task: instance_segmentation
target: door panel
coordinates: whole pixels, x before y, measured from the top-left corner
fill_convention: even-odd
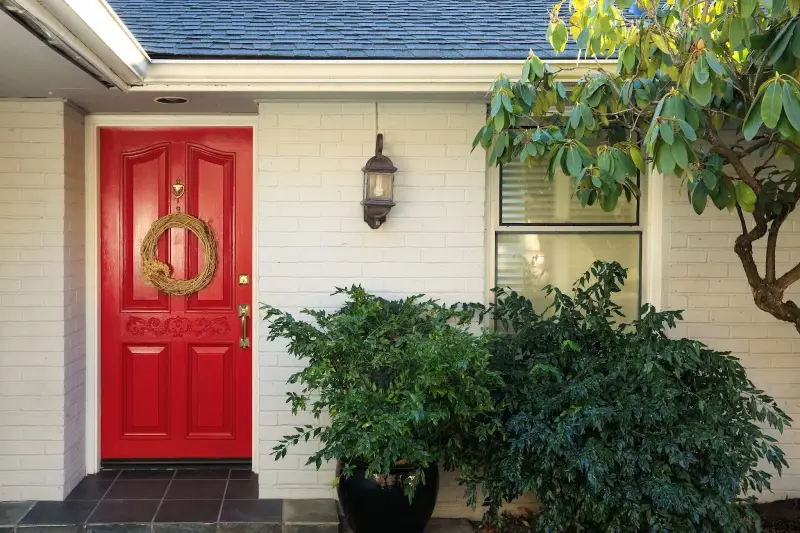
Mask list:
[[[123,347],[122,355],[123,359],[122,372],[122,403],[123,421],[122,437],[168,437],[169,429],[169,402],[167,401],[169,389],[169,347],[165,345],[128,345]]]
[[[122,182],[123,190],[122,209],[123,241],[127,243],[141,243],[153,222],[168,213],[169,207],[168,178],[169,172],[169,144],[162,144],[135,151],[122,154]],[[167,310],[168,296],[145,284],[141,276],[137,275],[141,267],[140,254],[133,246],[125,246],[123,255],[124,291],[123,310],[148,309]],[[158,259],[169,264],[169,248],[167,239],[163,239],[158,246]]]
[[[243,128],[104,128],[100,129],[101,268],[101,458],[106,459],[196,459],[247,458],[251,457],[252,349],[240,347],[239,305],[252,305],[250,285],[238,285],[238,274],[252,275],[252,130]],[[145,284],[140,273],[140,244],[154,221],[178,208],[208,223],[216,237],[217,266],[213,280],[207,288],[187,297],[169,296]],[[174,279],[194,278],[206,260],[195,235],[175,228],[160,238],[157,257],[172,267]],[[179,199],[172,194],[172,185],[180,178],[185,194]]]

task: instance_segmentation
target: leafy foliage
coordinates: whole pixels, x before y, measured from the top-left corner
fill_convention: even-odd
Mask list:
[[[652,164],[660,173],[680,179],[694,210],[701,215],[711,203],[718,210],[738,211],[743,231],[735,246],[759,307],[800,330],[800,307],[783,299],[786,289],[800,278],[800,264],[779,277],[775,271],[775,252],[778,230],[800,200],[800,132],[800,0],[570,0],[566,23],[562,17],[563,2],[554,6],[547,36],[556,53],[564,50],[570,37],[586,57],[616,57],[616,70],[607,70],[599,63],[592,66],[569,88],[560,79],[576,67],[559,69],[530,53],[517,81],[501,74],[492,86],[489,116],[473,142],[487,149],[490,165],[516,161],[546,165],[549,179],[570,179],[576,196],[584,206],[598,204],[606,211],[614,210],[623,196],[627,202],[639,193],[636,176]],[[768,237],[765,273],[760,273],[753,255],[753,242]],[[753,220],[749,227],[744,213]],[[759,162],[747,165],[748,158]]]
[[[415,481],[424,483],[424,468],[436,460],[446,468],[459,467],[464,435],[476,434],[480,428],[474,428],[478,416],[493,409],[490,392],[498,383],[496,375],[489,370],[490,355],[485,339],[474,337],[466,327],[465,314],[417,296],[396,300],[388,300],[369,294],[359,286],[335,291],[347,297],[344,307],[333,313],[317,310],[304,310],[313,321],[301,321],[272,307],[264,306],[269,326],[269,339],[286,338],[289,342],[289,351],[308,366],[288,379],[300,389],[287,394],[293,413],[308,410],[320,424],[295,428],[295,433],[284,437],[272,451],[277,459],[285,457],[291,446],[317,438],[322,446],[307,459],[318,468],[327,460],[342,460],[344,475],[351,475],[356,464],[366,466],[366,475],[386,474],[401,461],[417,467]],[[414,493],[416,483],[407,487],[409,497]],[[323,420],[329,414],[330,422]]]
[[[736,357],[709,349],[698,341],[668,338],[666,330],[680,320],[680,311],[659,312],[644,305],[639,321],[617,323],[622,311],[612,300],[626,279],[626,272],[618,263],[597,263],[575,284],[571,295],[549,286],[545,289],[550,298],[550,308],[536,311],[529,300],[514,292],[496,289],[497,301],[487,308],[476,303],[469,307],[498,326],[487,334],[494,355],[491,368],[502,376],[503,386],[494,394],[497,407],[489,430],[478,434],[472,444],[474,460],[483,462],[466,471],[465,480],[473,502],[479,488],[486,499],[489,517],[495,517],[502,504],[530,491],[536,495],[543,509],[535,519],[534,530],[544,532],[584,531],[625,532],[747,532],[757,517],[747,505],[753,500],[744,494],[769,489],[771,475],[758,467],[763,460],[779,470],[788,464],[774,438],[763,431],[759,422],[781,431],[791,421],[767,394],[753,386]]]

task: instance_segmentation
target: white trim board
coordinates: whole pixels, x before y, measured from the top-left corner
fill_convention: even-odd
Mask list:
[[[97,473],[100,468],[100,451],[99,352],[100,342],[99,311],[100,307],[99,274],[99,190],[98,167],[99,158],[98,127],[249,127],[253,129],[253,221],[252,244],[253,249],[251,281],[253,308],[251,326],[252,373],[252,470],[257,473],[259,468],[259,397],[260,391],[259,336],[260,320],[257,320],[258,284],[259,277],[255,271],[258,264],[257,228],[258,200],[257,188],[258,138],[257,115],[88,115],[85,119],[85,196],[86,336],[86,400],[85,431],[85,458],[87,474]]]
[[[520,75],[525,56],[517,60],[193,60],[153,60],[140,87],[131,87],[131,92],[184,92],[201,91],[222,92],[255,91],[269,94],[289,92],[328,93],[435,93],[485,95],[493,80],[502,72],[514,79]],[[613,69],[617,60],[550,60],[549,65],[561,70],[560,81],[574,83],[588,72],[599,67]]]

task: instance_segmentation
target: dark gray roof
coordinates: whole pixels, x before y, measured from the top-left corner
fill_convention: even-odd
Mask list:
[[[555,0],[127,0],[108,0],[152,58],[207,57],[301,59],[523,59],[530,48],[542,57],[576,57],[574,49],[555,56],[545,36],[550,10]]]

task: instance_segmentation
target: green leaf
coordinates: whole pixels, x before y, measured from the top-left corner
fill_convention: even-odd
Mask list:
[[[524,81],[529,81],[530,77],[531,69],[531,64],[529,60],[526,60],[523,67],[521,76],[521,80]]]
[[[666,54],[670,54],[671,51],[664,38],[660,35],[654,33],[650,35],[652,41],[656,46],[657,48]]]
[[[752,140],[758,132],[763,122],[761,116],[761,105],[762,99],[761,97],[757,97],[756,101],[750,109],[745,117],[743,125],[743,134],[746,140]]]
[[[574,106],[570,114],[569,124],[573,129],[577,128],[580,123],[581,119],[581,115],[580,106]]]
[[[757,5],[757,0],[739,0],[738,5],[738,12],[739,16],[743,18],[747,17],[751,15],[755,9]]]
[[[568,32],[565,23],[559,18],[553,25],[550,36],[550,42],[555,52],[562,52],[565,48],[568,38]]]
[[[644,160],[641,152],[638,147],[632,146],[630,149],[630,155],[635,165],[639,171],[644,172],[645,168]]]
[[[702,180],[708,190],[712,191],[716,189],[718,181],[717,175],[713,171],[706,170],[702,175]]]
[[[541,60],[537,56],[533,56],[530,61],[532,70],[536,77],[540,78],[544,76],[544,65]]]
[[[675,139],[672,122],[667,120],[663,120],[665,121],[660,122],[659,128],[659,132],[662,139],[668,144],[672,145]]]
[[[781,115],[783,106],[783,93],[780,81],[774,81],[766,90],[761,103],[761,117],[765,126],[773,130],[777,125]]]
[[[576,146],[572,146],[567,153],[566,165],[569,172],[573,177],[579,177],[583,167],[582,162],[582,158],[580,154],[580,149]]]
[[[696,141],[697,138],[695,130],[686,122],[682,120],[678,120],[678,124],[685,138],[690,141]]]
[[[502,93],[501,99],[503,107],[510,113],[513,113],[513,106],[509,97],[506,93]]]
[[[484,134],[485,126],[479,130],[474,139],[472,145],[472,150],[473,150],[480,144]]]
[[[705,56],[700,56],[694,63],[694,75],[695,79],[698,83],[702,84],[706,83],[709,79],[710,75],[709,67],[707,61],[705,60]]]
[[[757,198],[756,194],[749,185],[741,181],[737,181],[735,187],[735,194],[737,203],[744,210],[748,212],[753,212]]]
[[[710,50],[706,50],[705,54],[705,58],[710,68],[717,74],[721,76],[725,75],[725,71],[722,65],[716,57]]]
[[[705,106],[710,103],[712,96],[712,85],[710,81],[704,83],[700,83],[693,79],[691,86],[690,94],[701,106]]]
[[[793,32],[792,39],[792,53],[796,58],[800,58],[800,32],[795,26],[795,31]]]
[[[790,43],[797,24],[795,20],[794,20],[785,25],[775,38],[767,50],[769,57],[769,64],[773,65],[779,60]]]
[[[635,63],[636,57],[635,50],[633,45],[627,45],[622,54],[622,61],[625,68],[629,70],[633,69]]]
[[[663,116],[673,117],[681,120],[685,118],[685,112],[683,100],[681,97],[673,95],[665,100],[664,111]]]
[[[734,17],[730,20],[729,33],[729,42],[734,49],[738,49],[745,41],[745,37],[748,31],[744,20],[738,17]]]
[[[688,168],[688,154],[686,146],[682,139],[678,139],[671,147],[671,152],[676,165],[680,168],[684,169]]]
[[[494,117],[497,115],[502,105],[501,93],[498,92],[493,95],[491,103],[491,116]]]
[[[618,203],[619,195],[618,191],[614,191],[618,194],[608,193],[601,194],[599,199],[601,207],[604,211],[609,212],[613,211],[616,207]]]
[[[708,192],[702,182],[699,182],[694,188],[692,192],[691,202],[694,210],[698,215],[702,214],[707,204]]]
[[[589,28],[584,28],[579,34],[576,40],[577,44],[579,48],[584,49],[587,47],[590,36]]]
[[[661,174],[668,175],[673,173],[675,165],[675,161],[672,154],[671,146],[665,143],[660,143],[658,146],[655,162],[658,169]]]
[[[494,126],[495,130],[503,130],[505,126],[506,120],[506,116],[504,112],[499,112],[494,118]]]
[[[800,132],[800,95],[795,87],[790,83],[785,83],[783,89],[783,107],[785,114],[795,131]],[[796,33],[800,34],[800,30]]]

